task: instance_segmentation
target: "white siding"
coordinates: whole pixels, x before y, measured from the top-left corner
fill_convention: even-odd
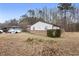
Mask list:
[[[41,30],[52,29],[53,25],[45,23],[39,21],[39,22],[36,23],[30,27],[30,30]]]
[[[52,29],[60,29],[60,27],[55,26],[54,25]]]

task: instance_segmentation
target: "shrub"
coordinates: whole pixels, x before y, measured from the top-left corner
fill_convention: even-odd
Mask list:
[[[27,32],[27,30],[25,29],[23,29],[22,32]]]
[[[61,35],[61,30],[59,29],[51,29],[47,30],[47,36],[50,37],[60,37]]]
[[[33,38],[29,38],[25,41],[30,42],[34,41],[33,40]]]

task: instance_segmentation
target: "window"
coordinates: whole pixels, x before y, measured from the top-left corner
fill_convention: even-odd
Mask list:
[[[35,27],[33,27],[33,30],[35,30]]]
[[[45,30],[47,30],[47,26],[45,26]]]

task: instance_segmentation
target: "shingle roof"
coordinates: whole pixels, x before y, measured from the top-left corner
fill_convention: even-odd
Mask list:
[[[53,25],[59,27],[61,27],[55,24],[49,23],[45,21],[37,21],[40,22],[41,22]],[[37,23],[38,22],[36,22],[36,23]],[[34,22],[34,24],[35,24],[35,23]]]

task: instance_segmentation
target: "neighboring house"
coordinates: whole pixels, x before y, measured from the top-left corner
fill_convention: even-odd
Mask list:
[[[39,22],[36,23],[31,26],[30,25],[30,30],[41,30],[54,29],[60,29],[60,27],[55,25],[54,25],[44,22],[39,21]]]
[[[11,26],[13,27],[9,27],[8,32],[11,33],[17,33],[22,32],[22,29],[18,26]]]

